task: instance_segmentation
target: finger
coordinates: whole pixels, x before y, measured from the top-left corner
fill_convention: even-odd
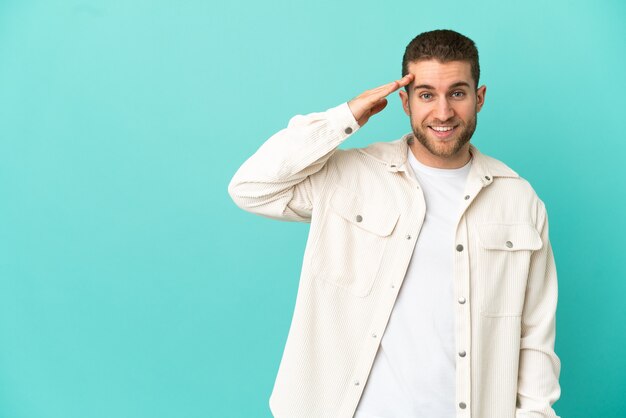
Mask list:
[[[411,83],[414,79],[414,75],[409,73],[400,79],[395,81],[396,82],[391,83],[393,88],[388,94],[393,92]]]
[[[414,75],[412,74],[408,74],[406,75],[400,79],[386,84],[379,87],[373,90],[379,90],[386,91],[384,90],[394,89],[394,90],[409,84],[414,79]]]
[[[370,89],[370,93],[375,94],[380,94],[385,91],[394,88],[398,83],[398,81],[395,81],[388,83],[375,88],[371,90]]]
[[[411,83],[414,79],[415,78],[413,74],[410,73],[406,75],[399,80],[398,79],[399,85],[399,87],[403,87]]]
[[[383,85],[371,90],[371,99],[376,100],[385,97],[398,89],[407,85],[412,82],[414,78],[414,74],[408,74],[400,79],[387,84]]]

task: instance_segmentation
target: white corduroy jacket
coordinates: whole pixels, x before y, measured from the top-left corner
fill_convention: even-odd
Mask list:
[[[336,148],[359,128],[346,102],[327,111],[292,117],[287,127],[270,137],[237,171],[227,189],[238,207],[263,216],[288,221],[310,222],[294,315],[269,405],[276,418],[346,418],[353,417],[400,288],[425,216],[425,200],[407,159],[409,134],[393,142],[381,142],[359,149],[343,150]],[[554,351],[557,275],[549,238],[546,208],[528,182],[500,161],[487,156],[471,145],[472,162],[453,245],[454,261],[455,327],[457,349],[456,376],[457,418],[532,418],[557,417],[551,405],[560,397],[560,361]]]

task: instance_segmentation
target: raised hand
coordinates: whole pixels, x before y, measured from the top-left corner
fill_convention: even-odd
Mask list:
[[[348,105],[358,124],[362,126],[368,121],[370,117],[380,112],[386,107],[388,102],[386,96],[412,82],[414,78],[414,74],[408,74],[400,79],[392,82],[364,92],[348,102]]]

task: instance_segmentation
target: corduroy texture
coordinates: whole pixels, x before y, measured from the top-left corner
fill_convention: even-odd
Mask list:
[[[240,167],[229,185],[229,194],[240,208],[273,219],[311,223],[292,323],[270,403],[271,410],[276,418],[352,418],[403,280],[425,215],[425,204],[414,191],[419,186],[407,160],[409,134],[396,141],[376,143],[362,149],[338,150],[338,146],[359,128],[346,102],[325,112],[294,116],[286,128],[272,136]],[[546,209],[530,185],[502,162],[483,155],[472,145],[470,149],[474,159],[464,194],[454,247],[455,330],[458,350],[467,352],[456,359],[457,418],[524,418],[557,417],[551,406],[560,396],[560,362],[554,351],[557,278],[549,237]]]

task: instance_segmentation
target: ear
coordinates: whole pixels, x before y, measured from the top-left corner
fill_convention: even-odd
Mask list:
[[[485,97],[486,93],[486,86],[484,85],[477,89],[476,93],[477,97],[476,110],[477,114],[481,109],[484,104]]]
[[[404,111],[409,117],[411,114],[407,92],[402,89],[400,89],[398,93],[402,102],[402,104]]]

